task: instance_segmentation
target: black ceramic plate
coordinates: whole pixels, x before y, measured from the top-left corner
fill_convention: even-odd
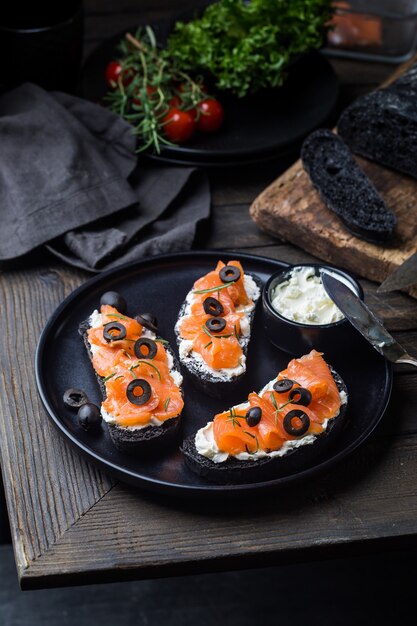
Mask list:
[[[88,317],[99,304],[100,295],[107,290],[118,290],[128,301],[128,314],[133,315],[140,311],[154,311],[158,317],[160,334],[168,339],[176,351],[173,328],[182,302],[194,281],[212,269],[220,257],[226,261],[238,257],[242,261],[245,271],[256,274],[265,282],[271,274],[287,266],[281,262],[252,255],[208,252],[192,252],[151,258],[110,271],[90,280],[73,292],[58,308],[47,323],[39,342],[36,357],[36,375],[38,387],[43,403],[50,417],[65,437],[91,460],[122,480],[151,490],[193,496],[239,495],[251,490],[263,490],[299,481],[340,461],[356,448],[370,435],[381,419],[389,399],[392,379],[390,366],[372,347],[360,338],[354,353],[340,352],[335,345],[334,353],[325,356],[346,382],[350,395],[347,426],[324,456],[307,469],[264,482],[239,485],[216,486],[206,482],[188,469],[178,446],[156,458],[144,459],[132,457],[118,452],[112,444],[105,425],[99,435],[85,433],[78,425],[74,413],[63,405],[62,398],[64,391],[70,387],[83,388],[94,402],[100,403],[100,391],[83,343],[77,331],[79,323]],[[247,392],[258,390],[288,363],[289,355],[280,351],[269,343],[263,331],[261,308],[259,305],[255,315],[253,334],[249,350],[246,384]],[[235,397],[215,400],[195,390],[185,377],[185,409],[183,413],[183,437],[194,432],[216,414],[234,403]]]
[[[323,124],[335,106],[338,93],[338,82],[332,67],[326,59],[317,52],[301,57],[291,68],[283,88],[266,90],[239,100],[223,93],[218,95],[225,109],[225,121],[221,131],[212,135],[199,134],[184,146],[165,147],[159,156],[146,155],[159,160],[190,165],[217,166],[248,163],[284,155],[314,129]],[[86,61],[82,75],[81,92],[84,97],[95,102],[101,102],[107,90],[104,78],[107,63],[117,57],[117,45],[124,36],[123,32],[99,46]],[[164,41],[172,26],[172,22],[162,22],[153,26],[160,41]],[[129,32],[135,32],[136,28],[132,28]]]

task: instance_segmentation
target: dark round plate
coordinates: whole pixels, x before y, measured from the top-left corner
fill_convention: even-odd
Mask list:
[[[184,146],[164,147],[160,155],[147,154],[147,156],[159,160],[189,165],[214,166],[249,163],[285,155],[311,131],[323,124],[335,106],[338,94],[338,84],[336,76],[329,62],[320,53],[312,53],[302,57],[291,66],[287,80],[282,88],[264,90],[255,95],[239,99],[223,92],[218,95],[225,109],[225,121],[221,131],[212,135],[198,134]],[[126,33],[122,32],[99,46],[88,58],[83,69],[81,84],[81,92],[84,97],[95,102],[101,102],[107,90],[104,78],[107,63],[117,57],[117,45]],[[164,42],[172,26],[173,22],[161,22],[153,25],[159,40]],[[132,28],[129,32],[135,32],[137,28]]]
[[[341,352],[336,345],[333,353],[325,356],[344,379],[350,394],[347,425],[323,457],[306,469],[263,482],[235,485],[217,486],[206,482],[188,469],[178,446],[155,458],[137,458],[118,452],[111,442],[105,424],[98,435],[88,434],[79,427],[74,413],[63,405],[62,397],[65,390],[70,387],[83,388],[94,402],[99,404],[101,400],[99,388],[83,342],[77,332],[78,324],[87,318],[99,304],[100,295],[107,290],[117,290],[127,299],[129,315],[141,311],[153,311],[158,317],[160,334],[169,340],[175,351],[174,325],[182,302],[195,280],[212,269],[220,257],[226,261],[238,257],[242,261],[245,271],[256,274],[265,282],[273,273],[288,266],[282,262],[252,255],[209,252],[192,252],[152,258],[112,270],[91,279],[68,296],[51,317],[41,335],[36,355],[36,379],[42,401],[50,417],[65,437],[92,461],[122,480],[150,490],[192,496],[242,495],[249,490],[260,491],[298,481],[325,469],[344,458],[365,441],[381,420],[389,399],[392,381],[391,367],[365,340],[359,339],[355,351]],[[253,332],[248,355],[248,370],[245,384],[247,391],[258,390],[288,363],[289,357],[269,343],[263,331],[260,302],[255,315]],[[194,389],[184,376],[185,407],[182,420],[184,437],[194,432],[215,415],[235,402],[235,398],[213,399]]]

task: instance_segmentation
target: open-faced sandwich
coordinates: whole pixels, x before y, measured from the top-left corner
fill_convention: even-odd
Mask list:
[[[166,443],[167,439],[175,433],[184,404],[181,390],[182,378],[173,353],[167,342],[157,336],[157,329],[148,315],[138,316],[133,319],[124,314],[124,307],[115,307],[108,304],[102,304],[100,310],[95,310],[88,319],[80,325],[79,331],[83,338],[102,392],[101,414],[107,425],[113,442],[117,448],[123,451],[145,451],[152,444]]]
[[[347,389],[341,378],[325,361],[319,352],[313,350],[307,355],[290,361],[286,369],[282,371],[258,393],[250,393],[247,401],[218,414],[194,435],[186,439],[183,444],[183,452],[190,468],[209,481],[225,484],[267,479],[301,468],[317,457],[340,428],[346,412],[347,400]]]
[[[231,261],[226,265],[219,260],[216,268],[196,281],[181,308],[175,329],[179,347],[180,360],[199,387],[209,394],[219,397],[243,376],[246,370],[246,355],[251,333],[251,329],[256,303],[259,298],[261,282],[256,276],[244,273],[242,266],[239,261]]]

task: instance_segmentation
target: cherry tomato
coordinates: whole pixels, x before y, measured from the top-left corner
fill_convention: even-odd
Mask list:
[[[107,66],[105,73],[105,77],[107,85],[111,88],[116,88],[119,78],[122,73],[122,68],[121,64],[117,61],[111,61]],[[131,82],[133,80],[133,76],[132,72],[125,70],[123,73],[122,82],[124,86],[128,86]]]
[[[197,123],[197,129],[204,133],[212,133],[217,131],[223,123],[224,117],[224,113],[223,108],[219,101],[213,98],[209,98],[201,102],[198,106],[200,114]]]
[[[167,138],[172,142],[180,144],[185,143],[193,134],[195,127],[195,122],[189,112],[182,111],[176,107],[172,107],[163,119],[164,127],[164,131]]]

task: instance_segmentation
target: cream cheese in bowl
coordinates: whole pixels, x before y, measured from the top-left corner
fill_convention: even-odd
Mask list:
[[[358,334],[327,294],[322,283],[320,273],[324,272],[333,275],[351,289],[359,298],[363,298],[363,292],[358,282],[346,272],[337,268],[320,264],[300,264],[283,270],[271,276],[264,286],[262,297],[263,317],[263,325],[270,342],[282,350],[297,355],[305,354],[313,348],[326,354],[327,358],[335,357],[352,344]]]
[[[314,267],[301,266],[294,268],[285,280],[276,285],[271,294],[271,302],[273,309],[287,319],[300,323],[318,325],[329,324],[343,320],[344,316],[327,294],[322,283],[321,278],[316,272]]]

